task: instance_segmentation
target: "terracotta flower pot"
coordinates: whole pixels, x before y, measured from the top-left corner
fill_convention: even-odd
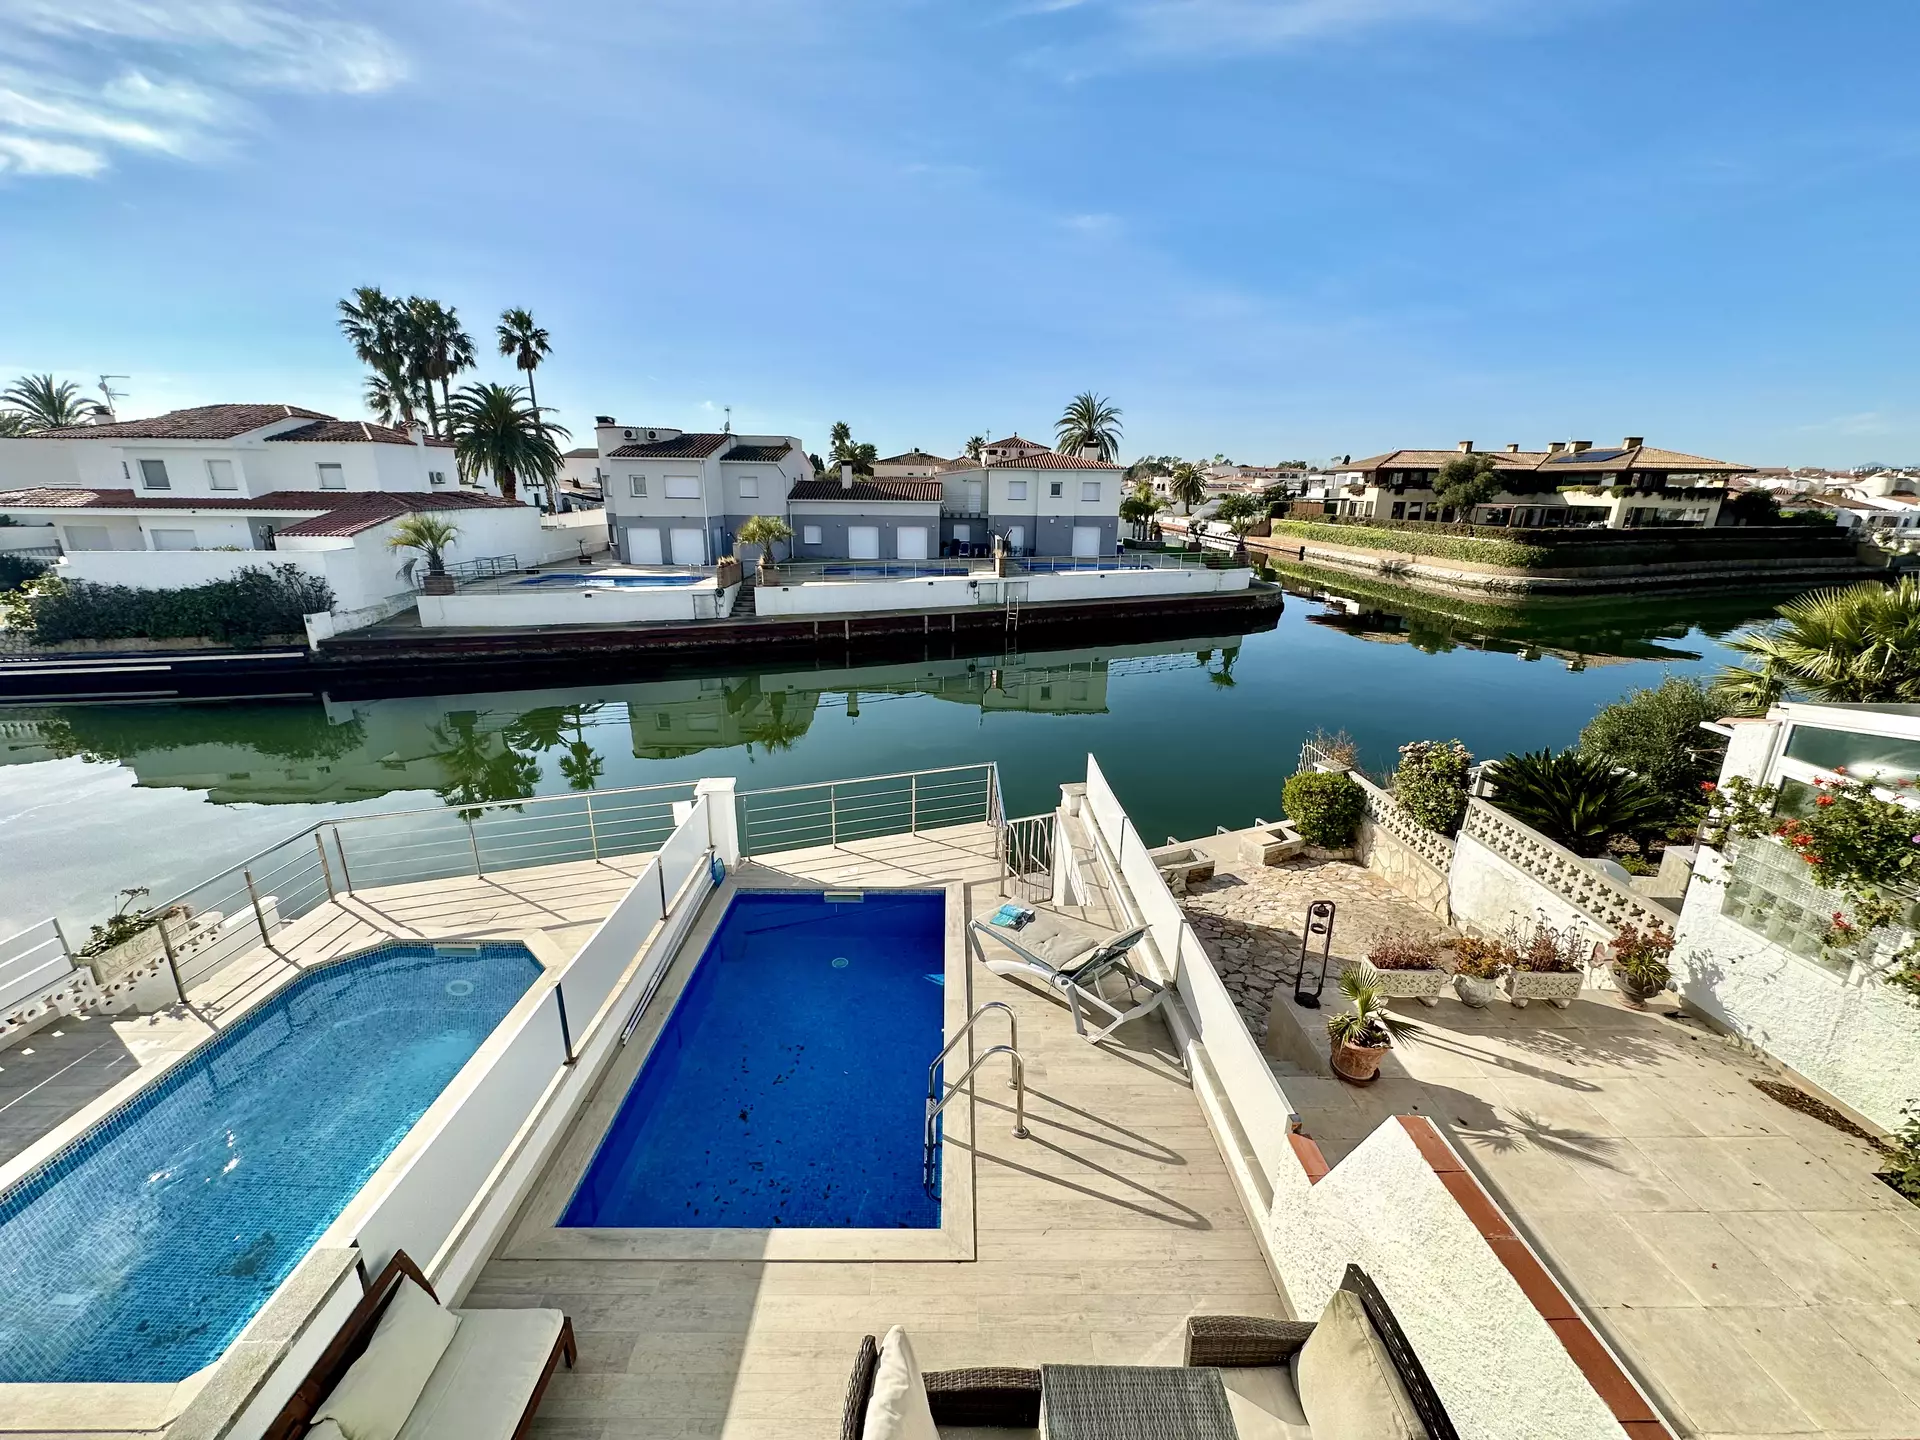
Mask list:
[[[1343,1040],[1335,1044],[1331,1056],[1332,1069],[1342,1078],[1355,1083],[1368,1083],[1377,1078],[1379,1069],[1390,1047],[1386,1046],[1371,1047],[1354,1045]]]

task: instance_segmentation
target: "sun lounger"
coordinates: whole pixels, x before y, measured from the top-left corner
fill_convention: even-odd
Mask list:
[[[1165,987],[1137,973],[1124,957],[1147,935],[1146,926],[1118,933],[1056,911],[1039,909],[1019,927],[974,920],[974,931],[1014,953],[1004,957],[983,945],[983,961],[993,973],[1038,980],[1066,996],[1078,1035],[1097,1043],[1125,1023],[1153,1012],[1164,1000]],[[1119,977],[1127,989],[1123,1000],[1110,999],[1099,987],[1109,977]],[[1085,1006],[1109,1022],[1090,1033],[1083,1012]]]

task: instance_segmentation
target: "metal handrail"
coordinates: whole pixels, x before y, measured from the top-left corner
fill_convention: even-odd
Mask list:
[[[945,1096],[936,1100],[929,1096],[923,1148],[923,1187],[931,1194],[936,1193],[935,1174],[935,1125],[939,1116],[950,1102],[962,1093],[962,1089],[982,1065],[996,1055],[1004,1053],[1009,1057],[1012,1075],[1012,1087],[1016,1093],[1016,1124],[1011,1134],[1017,1139],[1029,1139],[1031,1134],[1025,1124],[1024,1064],[1017,1050],[1012,1045],[996,1045],[984,1051],[952,1085]]]
[[[844,781],[824,781],[766,788],[740,792],[742,798],[821,788],[839,784],[860,784],[945,774],[953,774],[969,770],[997,769],[997,762],[981,762],[976,764],[944,767],[934,769],[854,777]]]
[[[1012,1007],[1005,1002],[985,1002],[975,1010],[933,1060],[929,1067],[927,1099],[930,1103],[938,1098],[937,1073],[941,1064],[947,1056],[971,1031],[975,1024],[990,1010],[1003,1011],[1007,1016],[1010,1029],[1009,1044],[1017,1052],[1017,1017]]]

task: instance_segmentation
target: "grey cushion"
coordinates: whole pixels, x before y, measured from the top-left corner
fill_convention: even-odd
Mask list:
[[[398,1436],[403,1440],[510,1440],[547,1366],[565,1319],[561,1311],[542,1309],[460,1310],[460,1326]]]
[[[1314,1440],[1428,1440],[1406,1389],[1356,1294],[1339,1289],[1328,1303],[1298,1359],[1295,1377],[1300,1404]]]
[[[1296,1394],[1291,1366],[1226,1367],[1220,1372],[1239,1440],[1314,1440]]]

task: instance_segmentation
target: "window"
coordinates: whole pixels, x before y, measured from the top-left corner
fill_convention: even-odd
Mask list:
[[[970,524],[954,524],[952,528],[952,539],[959,543],[970,543]]]
[[[631,474],[629,478],[630,496],[638,498],[645,498],[648,494],[646,477],[641,474]]]
[[[1843,766],[1850,775],[1884,785],[1920,778],[1920,741],[1795,724],[1789,735],[1784,757],[1823,772]]]
[[[738,484],[738,492],[741,498],[746,499],[758,498],[759,493],[758,478],[753,476],[747,476],[739,479]]]
[[[164,460],[156,459],[143,459],[138,462],[140,469],[144,488],[152,490],[167,490],[171,488],[169,478]]]
[[[323,490],[342,490],[346,489],[342,464],[332,463],[322,463],[317,466],[319,477],[319,487]]]
[[[216,491],[231,491],[238,489],[233,470],[233,463],[228,460],[208,460],[206,464],[210,489]]]
[[[1028,497],[1028,482],[1021,480],[1008,482],[1008,499],[1016,501],[1025,501]]]
[[[1404,518],[1406,509],[1406,502],[1393,502],[1391,506],[1390,518],[1398,520]]]
[[[1101,497],[1101,483],[1097,481],[1082,482],[1081,498],[1083,502],[1098,502]]]
[[[822,527],[815,525],[807,525],[802,527],[802,540],[805,545],[818,545],[822,543]]]
[[[195,532],[190,529],[153,529],[149,531],[153,548],[158,551],[189,551],[194,549],[196,544]]]
[[[672,730],[672,718],[670,712],[656,712],[655,721],[656,729],[663,732]]]
[[[70,525],[63,527],[66,549],[71,552],[112,550],[114,547],[109,527],[104,525]]]
[[[429,471],[429,477],[430,486],[444,486],[446,483],[446,475],[444,471]]]
[[[666,499],[701,499],[701,484],[699,476],[667,476],[664,482]]]
[[[1052,498],[1061,498],[1063,495],[1063,482],[1057,480],[1049,482],[1049,496]]]

